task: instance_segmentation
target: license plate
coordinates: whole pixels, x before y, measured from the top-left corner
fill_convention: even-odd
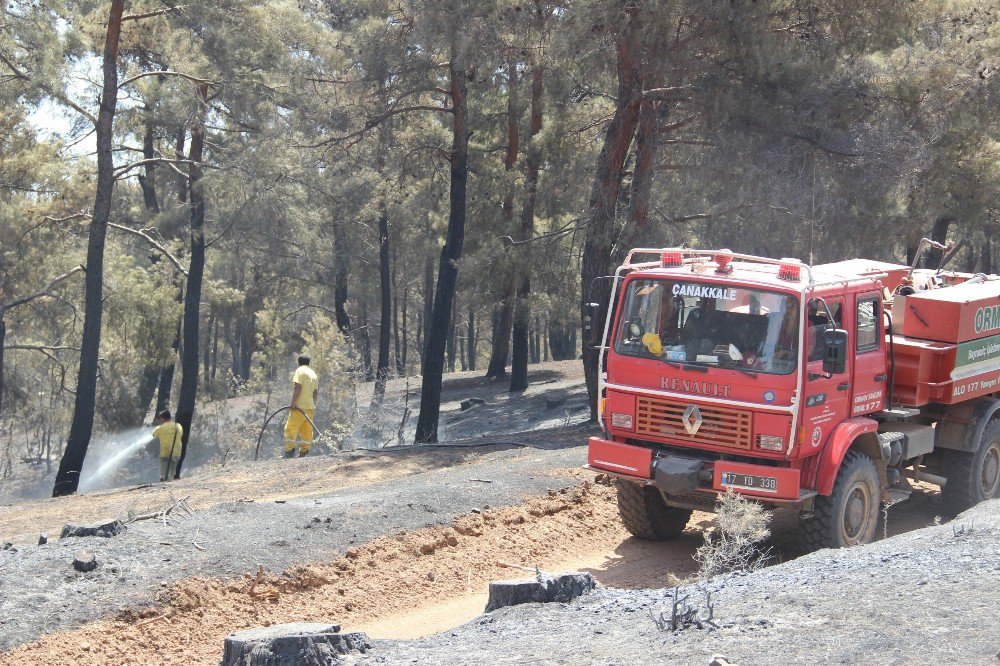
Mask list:
[[[721,473],[721,485],[737,489],[743,489],[761,492],[777,493],[777,479],[774,477],[728,472]]]

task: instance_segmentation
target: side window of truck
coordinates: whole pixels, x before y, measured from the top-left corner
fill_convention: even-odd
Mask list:
[[[879,325],[880,307],[877,298],[869,297],[858,300],[857,317],[857,353],[864,353],[878,350],[880,346],[879,333]]]

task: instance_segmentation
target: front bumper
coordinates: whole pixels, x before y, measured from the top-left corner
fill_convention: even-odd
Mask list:
[[[714,504],[718,493],[731,491],[777,506],[810,508],[815,491],[800,490],[800,473],[797,469],[720,460],[709,460],[690,458],[670,453],[657,452],[650,448],[616,442],[592,436],[589,441],[587,469],[612,475],[645,485],[655,485],[662,493],[666,502],[671,505],[702,509],[711,508]],[[755,487],[749,487],[749,478],[774,480]]]

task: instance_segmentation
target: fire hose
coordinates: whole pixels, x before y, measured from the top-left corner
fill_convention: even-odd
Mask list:
[[[274,417],[284,411],[292,409],[290,406],[285,406],[278,409],[267,417],[260,431],[256,445],[254,461],[258,460],[259,453],[263,436],[269,423]],[[317,435],[321,433],[313,421],[302,409],[295,408],[303,414],[303,415],[310,424]]]

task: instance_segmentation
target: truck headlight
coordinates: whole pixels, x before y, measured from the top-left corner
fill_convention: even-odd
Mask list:
[[[611,423],[612,427],[630,430],[633,428],[633,416],[630,414],[616,413],[612,413],[611,418]]]
[[[757,435],[757,448],[764,450],[775,451],[782,451],[784,448],[784,437],[773,435]]]

